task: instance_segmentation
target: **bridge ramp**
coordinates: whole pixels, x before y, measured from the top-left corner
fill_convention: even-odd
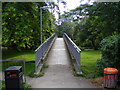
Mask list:
[[[57,38],[51,49],[47,58],[47,63],[49,66],[45,71],[45,75],[43,77],[35,78],[28,78],[28,81],[27,81],[32,87],[33,88],[94,88],[96,87],[89,82],[89,81],[82,77],[77,77],[73,76],[73,73],[72,68],[70,62],[70,57],[69,55],[64,41],[63,38]]]

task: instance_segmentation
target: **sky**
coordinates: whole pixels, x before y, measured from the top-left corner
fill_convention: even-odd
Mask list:
[[[65,1],[67,3],[66,6],[66,8],[63,7],[65,6],[61,3],[59,3],[59,6],[61,14],[65,13],[64,12],[64,11],[68,11],[74,9],[80,5],[83,4],[87,3],[89,0],[62,0]],[[55,15],[56,18],[57,20],[58,16],[56,12]],[[55,3],[57,3],[57,0],[55,0]],[[90,0],[92,2],[96,0]]]
[[[68,9],[70,9],[70,10],[75,8],[79,6],[80,4],[84,4],[88,2],[89,0],[63,0],[68,3],[67,4]],[[91,0],[89,1],[93,2],[95,0]]]

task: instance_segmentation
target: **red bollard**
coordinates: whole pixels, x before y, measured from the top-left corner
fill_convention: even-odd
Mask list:
[[[116,88],[118,75],[116,74],[118,74],[118,70],[115,68],[105,68],[104,71],[104,87],[107,88]]]

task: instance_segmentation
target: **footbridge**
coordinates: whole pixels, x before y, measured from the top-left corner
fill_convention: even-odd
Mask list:
[[[35,74],[38,74],[40,72],[42,65],[43,67],[44,62],[48,64],[48,68],[45,69],[45,75],[43,77],[33,78],[27,77],[27,83],[31,85],[33,89],[34,88],[95,88],[88,80],[82,77],[76,77],[72,74],[74,73],[78,74],[82,74],[80,66],[80,53],[81,51],[74,42],[70,39],[68,35],[64,33],[63,38],[59,38],[54,34],[49,38],[41,45],[35,50],[36,59],[35,64]]]
[[[71,66],[72,65],[74,69],[77,74],[82,74],[80,67],[80,54],[81,50],[78,47],[70,38],[66,33],[64,33],[63,38],[58,38],[56,34],[54,34],[51,36],[43,43],[35,50],[36,59],[35,64],[35,72],[36,74],[39,73],[40,67],[44,64],[44,60],[45,61],[47,56],[50,54],[51,56],[50,60],[47,59],[47,62],[52,63],[60,64],[64,64],[66,62],[71,62]],[[69,54],[70,60],[68,61],[67,59],[63,59],[67,57],[66,54]],[[54,52],[49,52],[51,51],[54,50],[55,52],[55,56],[53,56]],[[64,51],[68,51],[66,53],[62,52]],[[55,47],[54,46],[58,48],[54,49],[53,48]],[[57,54],[60,53],[62,54]],[[60,47],[61,46],[63,47]]]

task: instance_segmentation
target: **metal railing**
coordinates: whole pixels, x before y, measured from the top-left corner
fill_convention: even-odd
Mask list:
[[[56,37],[56,34],[54,34],[51,36],[43,43],[35,50],[35,54],[36,58],[35,63],[35,72],[37,72],[37,68],[38,68],[41,62],[41,61],[50,47],[51,47],[51,45]]]
[[[80,53],[81,51],[75,43],[70,39],[66,33],[64,33],[63,37],[67,45],[69,51],[72,55],[72,56],[75,60],[77,67],[79,71],[76,73],[82,73],[80,70]]]

